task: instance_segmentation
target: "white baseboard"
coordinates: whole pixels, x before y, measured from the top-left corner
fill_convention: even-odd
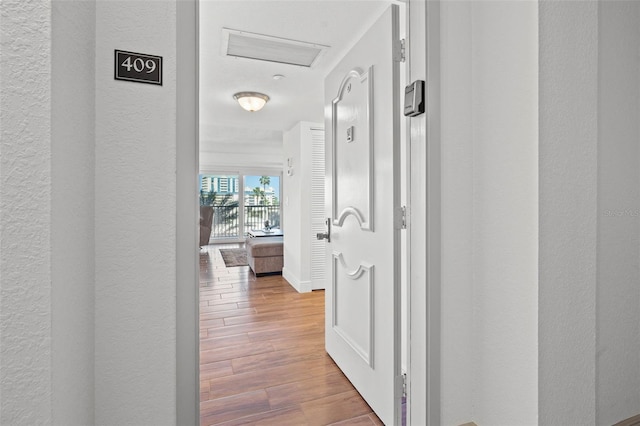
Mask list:
[[[300,293],[311,292],[312,290],[311,281],[301,281],[292,273],[287,268],[283,268],[282,273],[283,278],[295,289]]]

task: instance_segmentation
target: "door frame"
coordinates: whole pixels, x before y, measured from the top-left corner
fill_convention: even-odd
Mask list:
[[[408,40],[410,80],[425,80],[426,113],[410,119],[410,192],[408,221],[410,229],[409,236],[409,357],[407,378],[408,395],[407,424],[439,425],[441,419],[440,384],[441,316],[440,306],[441,284],[440,256],[441,252],[440,215],[441,204],[440,197],[441,180],[440,157],[440,0],[409,0],[409,35]]]
[[[198,225],[199,221],[198,194],[199,149],[198,132],[199,87],[198,64],[198,0],[177,0],[176,5],[176,142],[176,179],[176,367],[176,425],[199,425],[200,418],[199,389],[199,334],[198,330],[199,298],[198,290],[199,282],[199,252]]]
[[[410,301],[408,327],[410,334],[408,372],[408,424],[440,424],[440,171],[439,98],[439,0],[406,0],[408,7],[409,34],[407,39],[410,61],[409,65],[410,81],[421,79],[426,80],[427,114],[412,119],[410,124],[411,168],[409,183],[410,192],[408,220],[413,238],[409,238],[409,287]],[[176,5],[176,73],[177,94],[176,139],[177,172],[176,223],[176,424],[199,425],[199,398],[198,271],[198,205],[197,182],[199,169],[198,116],[198,0],[177,0]]]

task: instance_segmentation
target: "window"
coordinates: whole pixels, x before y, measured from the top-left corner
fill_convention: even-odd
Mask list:
[[[279,228],[281,223],[280,188],[280,176],[274,175],[208,174],[201,174],[199,178],[200,182],[200,205],[213,208],[213,216],[211,230],[210,243],[233,240],[239,241],[244,239],[249,231],[253,229],[261,229],[267,226]],[[238,190],[243,187],[242,193]]]

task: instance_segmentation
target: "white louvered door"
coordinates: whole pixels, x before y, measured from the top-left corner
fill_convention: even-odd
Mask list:
[[[325,289],[326,283],[326,268],[325,264],[326,248],[325,242],[321,240],[317,240],[316,235],[325,231],[325,180],[325,166],[324,129],[318,128],[311,128],[311,139],[312,160],[311,165],[311,233],[311,288],[314,290]]]

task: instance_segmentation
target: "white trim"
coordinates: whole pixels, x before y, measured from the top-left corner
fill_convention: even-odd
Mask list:
[[[410,241],[409,264],[409,286],[410,316],[409,320],[410,348],[407,377],[408,399],[407,424],[440,425],[440,419],[440,255],[440,110],[439,39],[440,0],[426,2],[414,0],[409,3],[411,8],[407,49],[410,60],[410,81],[421,79],[426,80],[426,114],[411,119],[410,164],[411,171],[409,212],[408,216]]]
[[[176,425],[198,425],[200,416],[199,399],[199,329],[198,325],[199,305],[198,285],[199,269],[197,224],[199,219],[197,191],[198,147],[198,6],[197,0],[181,0],[176,4],[176,102],[177,106],[176,125],[176,172],[176,350]]]
[[[275,175],[282,176],[282,168],[274,167],[254,167],[230,168],[218,167],[203,165],[203,167],[199,169],[199,174],[208,175],[229,175],[233,174],[253,176],[260,175],[266,175],[273,176]]]
[[[306,293],[312,291],[312,281],[302,281],[296,276],[288,269],[283,267],[282,272],[283,277],[294,289],[300,293]]]
[[[441,319],[441,215],[441,178],[440,91],[440,0],[427,1],[426,16],[426,51],[427,81],[426,98],[428,111],[426,140],[422,142],[427,146],[426,165],[426,242],[425,253],[427,273],[426,280],[426,300],[421,300],[425,305],[422,312],[426,313],[426,366],[427,398],[426,404],[428,425],[437,425],[441,424],[440,394]]]

